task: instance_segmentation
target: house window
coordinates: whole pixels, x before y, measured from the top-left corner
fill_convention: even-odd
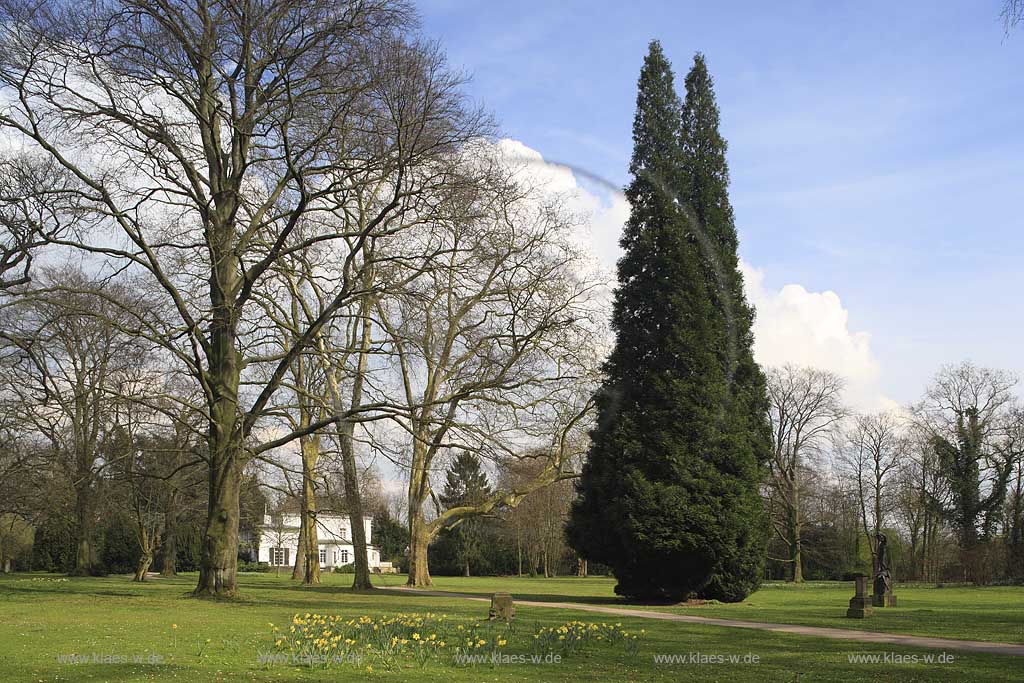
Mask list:
[[[327,561],[327,553],[326,549],[321,548],[319,551],[319,561],[321,565],[326,565]]]
[[[282,566],[289,565],[289,548],[273,547],[270,550],[270,564],[276,566]]]
[[[348,564],[349,562],[349,554],[348,550],[342,550],[340,551],[341,557],[341,563],[344,564]]]

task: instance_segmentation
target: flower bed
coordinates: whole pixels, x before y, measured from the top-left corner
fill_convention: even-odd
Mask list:
[[[510,663],[550,663],[585,651],[590,648],[617,648],[628,656],[636,657],[645,631],[629,632],[618,623],[571,621],[557,626],[542,627],[538,625],[526,632],[514,622],[453,619],[444,614],[418,613],[347,618],[339,616],[306,613],[294,615],[288,627],[271,626],[273,638],[273,651],[263,659],[267,662],[326,667],[345,665],[392,670],[411,665],[425,666],[430,661],[462,666]]]

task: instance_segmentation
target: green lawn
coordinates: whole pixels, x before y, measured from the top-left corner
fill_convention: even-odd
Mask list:
[[[897,585],[895,589],[900,607],[893,609],[877,609],[868,620],[845,619],[849,599],[853,594],[853,582],[810,582],[800,585],[771,582],[740,604],[712,604],[688,607],[643,605],[644,609],[744,620],[857,629],[948,638],[1016,643],[1024,643],[1024,587],[953,587],[937,588],[932,585]],[[613,594],[614,578],[519,578],[500,578],[501,588],[522,599],[546,601],[583,602],[610,606],[633,607],[638,606]],[[434,577],[435,589],[488,595],[495,590],[495,578]],[[405,578],[390,576],[377,583],[400,584]]]
[[[33,581],[41,575],[0,576],[0,682],[69,681],[440,681],[451,683],[486,681],[751,681],[1006,681],[1020,675],[1024,659],[954,652],[953,663],[850,663],[848,655],[896,653],[899,657],[937,655],[931,651],[639,619],[621,619],[622,628],[634,633],[646,630],[636,654],[597,642],[555,664],[455,665],[448,655],[429,660],[424,665],[401,659],[397,670],[341,663],[326,670],[297,665],[260,663],[256,657],[274,649],[270,622],[286,628],[294,614],[309,612],[353,618],[414,612],[444,613],[454,622],[471,625],[486,616],[486,604],[435,597],[385,593],[353,594],[344,587],[351,577],[329,574],[320,588],[301,588],[282,576],[242,575],[242,599],[228,603],[189,598],[195,576],[133,584],[127,577]],[[598,579],[437,579],[439,588],[469,592],[511,591],[522,596],[567,596],[590,601],[611,599],[611,581]],[[509,655],[530,653],[531,634],[539,627],[556,626],[574,618],[587,622],[614,621],[602,615],[520,606],[514,632],[506,635]],[[759,605],[784,604],[787,593],[817,611],[819,603],[812,588],[796,590],[769,587],[751,598],[752,605],[705,607],[699,613],[751,614]],[[655,664],[654,655],[690,653],[707,656],[756,655],[760,663]],[[976,594],[987,595],[986,591],[951,589],[936,592],[956,604],[977,604]],[[961,611],[969,616],[963,629],[984,631],[984,609]],[[1024,591],[1003,591],[1001,602],[1021,606]],[[66,663],[67,655],[106,658],[109,663]],[[377,577],[380,584],[400,582],[402,577]],[[133,663],[134,657],[151,658],[161,663]],[[824,587],[835,597],[845,592]],[[846,619],[831,625],[848,626]]]

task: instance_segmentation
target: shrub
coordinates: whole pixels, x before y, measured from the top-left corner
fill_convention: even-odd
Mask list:
[[[240,563],[239,561],[237,570],[240,572],[268,573],[272,570],[269,564],[264,562],[253,562],[245,561]]]

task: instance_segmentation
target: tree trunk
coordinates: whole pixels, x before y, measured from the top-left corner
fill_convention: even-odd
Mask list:
[[[229,190],[214,197],[215,211],[208,230],[212,269],[209,285],[211,312],[207,358],[207,382],[210,394],[208,439],[209,449],[208,494],[208,511],[201,550],[200,573],[194,596],[233,597],[237,594],[237,566],[239,521],[240,517],[239,500],[245,452],[245,419],[239,409],[238,399],[241,373],[241,359],[237,347],[240,307],[236,299],[241,278],[236,254],[235,197]],[[207,148],[208,152],[219,155],[220,151]]]
[[[414,587],[424,588],[432,585],[428,567],[428,560],[429,534],[426,523],[418,507],[410,509],[409,515],[410,519],[410,553],[409,572],[407,585]]]
[[[241,444],[236,435],[217,443],[221,439],[214,439],[210,472],[208,514],[203,538],[199,582],[193,594],[199,596],[234,597],[237,592],[237,565],[239,518],[239,501],[242,466],[240,460]]]
[[[133,580],[136,582],[141,582],[145,581],[146,575],[153,561],[153,553],[149,550],[144,550],[137,566]]]
[[[423,508],[430,495],[429,473],[426,465],[427,458],[424,434],[416,432],[414,437],[408,496],[409,543],[410,553],[407,585],[414,587],[429,587],[432,583],[429,572],[428,561],[428,549],[431,538],[429,525],[423,516]]]
[[[177,533],[177,523],[176,510],[168,510],[165,514],[165,524],[163,532],[163,538],[161,556],[161,568],[160,575],[164,577],[172,577],[176,575]]]
[[[75,486],[76,498],[75,504],[76,522],[76,550],[75,563],[70,574],[77,576],[88,576],[94,574],[96,570],[96,556],[93,541],[95,530],[95,521],[92,514],[91,491],[86,476],[80,475],[80,483]]]
[[[523,556],[522,549],[521,532],[517,525],[516,533],[517,549],[517,554],[518,576],[522,577],[523,573],[522,565],[523,567]]]
[[[341,453],[346,506],[350,522],[354,556],[354,575],[352,588],[358,590],[368,590],[373,588],[370,577],[364,516],[358,477],[358,470],[353,439],[355,424],[353,420],[346,419],[335,423]],[[369,312],[372,303],[368,297],[363,297],[360,306],[360,342],[357,368],[353,379],[350,408],[354,410],[362,405],[363,383],[367,367],[372,323]],[[335,417],[343,415],[338,383],[333,371],[328,373]]]
[[[291,576],[291,580],[300,581],[304,580],[307,542],[306,536],[307,532],[308,517],[306,513],[305,500],[303,495],[303,506],[300,512],[300,528],[297,543],[297,550]]]
[[[368,590],[373,588],[369,572],[365,525],[361,497],[358,484],[358,474],[353,443],[353,435],[354,423],[346,420],[343,426],[339,425],[346,506],[350,521],[354,554],[354,575],[352,589]]]
[[[788,507],[791,551],[791,578],[793,583],[803,583],[801,527],[799,516],[799,493],[796,482],[794,480],[790,493],[790,503]]]
[[[302,560],[303,568],[301,577],[305,585],[319,585],[321,580],[321,568],[319,558],[319,549],[317,523],[317,505],[314,484],[314,474],[319,452],[319,444],[316,437],[308,437],[303,439],[301,444],[303,461],[303,505],[302,516],[305,533],[300,541],[299,554],[303,556]]]

